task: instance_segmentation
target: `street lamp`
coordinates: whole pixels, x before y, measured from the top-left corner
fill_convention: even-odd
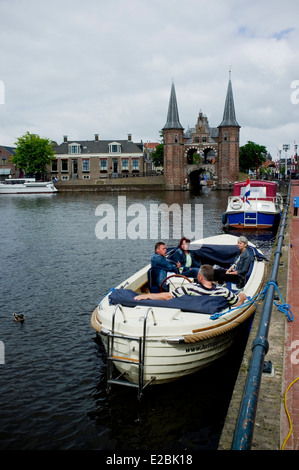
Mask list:
[[[290,146],[289,144],[283,144],[283,151],[284,149],[286,153],[285,154],[285,177],[287,177],[287,151],[289,150]]]

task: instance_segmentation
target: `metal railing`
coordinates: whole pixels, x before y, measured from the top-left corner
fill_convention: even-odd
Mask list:
[[[258,331],[252,345],[252,357],[250,363],[246,382],[244,390],[232,446],[232,450],[250,450],[252,442],[253,433],[258,399],[264,362],[264,358],[268,351],[269,346],[268,339],[268,335],[275,291],[275,287],[284,238],[284,234],[290,199],[291,186],[289,183],[287,198],[280,226],[276,251],[275,252],[271,275],[268,282],[269,286],[266,292],[263,308]]]
[[[146,336],[147,319],[150,313],[152,314],[153,323],[155,327],[157,323],[152,306],[148,308],[143,318],[143,336],[138,337],[115,333],[115,315],[120,311],[123,317],[123,323],[127,323],[127,319],[124,312],[122,305],[117,304],[112,315],[112,325],[111,330],[108,335],[107,346],[107,392],[109,392],[111,388],[111,384],[116,384],[130,387],[134,387],[138,389],[138,398],[140,401],[144,388],[154,381],[156,377],[152,376],[150,380],[143,385],[145,358]],[[139,355],[138,360],[127,357],[114,356],[113,352],[114,350],[114,338],[118,338],[125,342],[125,340],[132,341],[137,341],[139,345],[138,352],[139,350]],[[113,378],[113,362],[120,362],[137,365],[138,369],[138,383],[132,383],[126,380],[122,380],[124,373],[120,374],[117,378]]]

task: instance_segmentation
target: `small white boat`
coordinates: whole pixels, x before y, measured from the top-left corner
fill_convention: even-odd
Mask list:
[[[33,178],[22,178],[12,179],[13,178],[0,182],[0,194],[52,194],[58,192],[57,188],[54,186],[53,182],[47,182],[37,181]]]
[[[248,181],[244,182],[235,183],[234,187],[233,196],[229,197],[226,211],[223,215],[223,224],[233,228],[244,229],[252,228],[257,229],[270,229],[278,226],[283,209],[283,200],[281,195],[277,191],[277,186],[275,182],[254,180]]]
[[[255,307],[252,301],[247,301],[237,309],[213,304],[212,296],[187,296],[193,304],[185,304],[183,298],[167,300],[146,300],[134,301],[134,296],[148,288],[150,264],[126,280],[105,296],[91,316],[91,324],[100,336],[107,352],[108,360],[107,370],[108,388],[114,383],[138,387],[139,395],[148,383],[159,384],[175,380],[204,368],[226,353],[238,333],[238,327],[254,314]],[[197,254],[201,259],[203,264],[220,264],[229,266],[239,254],[237,246],[237,237],[229,234],[223,234],[190,243],[190,247],[197,250]],[[251,299],[261,291],[265,270],[265,257],[249,242],[250,249],[256,254],[243,290]],[[188,279],[176,276],[174,285],[189,282]],[[113,378],[113,363],[123,377]],[[208,299],[199,305],[202,298]],[[222,308],[221,314],[217,311]]]

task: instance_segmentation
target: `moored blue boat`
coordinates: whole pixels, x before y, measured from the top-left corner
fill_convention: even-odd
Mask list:
[[[283,207],[283,201],[282,197],[277,191],[277,185],[275,182],[254,180],[250,182],[249,178],[247,181],[235,183],[234,187],[233,196],[228,197],[228,203],[226,211],[223,215],[223,223],[229,227],[241,229],[255,228],[262,229],[270,229],[278,225],[280,220]]]

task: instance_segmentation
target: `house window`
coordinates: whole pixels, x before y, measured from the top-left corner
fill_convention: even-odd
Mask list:
[[[68,147],[68,153],[71,154],[79,154],[80,152],[80,146],[79,144],[73,143],[74,144],[69,144]]]
[[[128,171],[129,168],[128,163],[128,159],[122,159],[122,170],[124,171]]]
[[[109,153],[121,153],[121,145],[119,143],[115,142],[109,144]]]
[[[2,157],[2,165],[6,165],[6,158],[4,157]]]
[[[57,172],[57,159],[53,160],[52,159],[52,164],[51,171],[53,172]]]
[[[175,133],[174,138],[175,143],[178,143],[178,135],[176,134]]]
[[[205,136],[202,137],[202,142],[207,142],[207,137]]]
[[[100,162],[100,171],[103,172],[107,172],[107,159],[101,159]]]
[[[68,159],[61,159],[61,171],[63,172],[67,172],[68,170]]]
[[[132,170],[135,171],[139,171],[139,159],[135,158],[133,158],[132,161]]]
[[[89,159],[83,159],[82,162],[82,171],[85,172],[89,172],[90,170],[90,163]]]

